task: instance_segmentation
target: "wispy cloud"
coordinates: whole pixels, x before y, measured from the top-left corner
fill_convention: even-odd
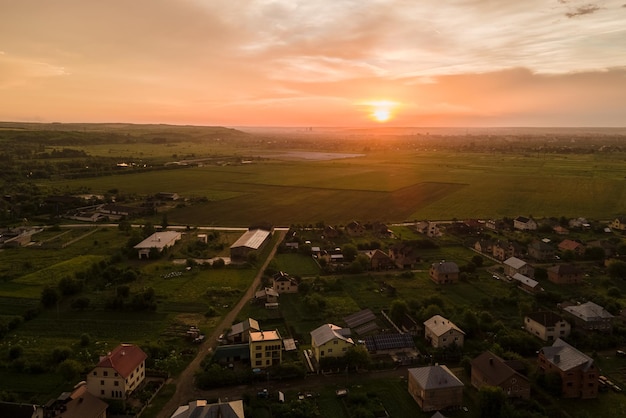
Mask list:
[[[601,7],[595,4],[588,4],[577,7],[574,11],[568,12],[565,15],[569,18],[573,18],[578,16],[589,15],[601,10]]]

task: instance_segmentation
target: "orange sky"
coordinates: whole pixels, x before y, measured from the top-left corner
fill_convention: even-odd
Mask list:
[[[113,0],[93,2],[81,0],[0,0],[0,121],[121,122],[243,126],[372,126],[384,123],[394,126],[626,126],[626,2],[622,0],[457,0],[453,1],[365,0]],[[372,121],[375,114],[388,121]]]

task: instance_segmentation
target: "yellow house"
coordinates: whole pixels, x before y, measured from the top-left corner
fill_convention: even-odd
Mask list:
[[[349,337],[348,337],[350,329],[344,329],[332,324],[325,324],[310,332],[313,356],[317,361],[319,363],[321,359],[329,357],[340,357],[344,355],[350,347],[354,346],[353,340]]]
[[[265,368],[281,364],[282,358],[282,339],[277,329],[273,331],[251,331],[249,334],[249,340],[250,360],[252,368]]]
[[[87,391],[96,397],[110,399],[125,399],[145,380],[145,362],[147,355],[138,346],[130,344],[121,344],[105,356],[101,357],[99,362],[95,368],[87,375]]]

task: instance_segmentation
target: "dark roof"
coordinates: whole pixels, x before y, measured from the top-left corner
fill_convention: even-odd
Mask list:
[[[501,384],[511,377],[520,375],[515,370],[505,363],[505,361],[496,355],[489,351],[486,351],[471,361],[472,369],[472,374],[475,370],[479,371],[484,378],[487,384],[493,386],[497,386]]]
[[[531,313],[526,316],[545,327],[552,327],[564,319],[561,316],[555,313],[547,311],[541,311],[537,312]]]
[[[433,263],[430,267],[434,269],[439,273],[446,274],[455,273],[459,273],[459,268],[457,264],[453,262],[446,261],[442,261],[438,263]]]
[[[357,327],[372,321],[376,321],[376,317],[373,312],[369,309],[365,309],[363,310],[347,316],[343,318],[348,327],[351,328]]]
[[[365,337],[365,344],[368,351],[372,352],[382,350],[387,350],[409,348],[416,348],[412,336],[409,334],[404,334],[394,333],[392,334],[379,334]]]

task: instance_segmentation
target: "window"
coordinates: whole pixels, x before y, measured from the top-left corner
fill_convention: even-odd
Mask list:
[[[97,376],[97,371],[93,371],[93,376]]]
[[[256,353],[255,358],[262,358],[262,353]]]
[[[104,386],[104,380],[99,381],[102,383],[100,383],[102,387],[103,384]]]
[[[332,353],[332,350],[334,349],[330,348],[328,349],[328,353]]]
[[[255,364],[256,366],[260,366],[262,365],[262,361],[261,360],[257,360],[256,362],[255,360]]]
[[[104,392],[106,391],[102,390],[100,391],[101,395],[104,395],[106,393]]]
[[[108,372],[106,371],[104,371],[103,374],[103,376],[107,377],[108,376]]]
[[[338,340],[334,340],[333,343],[335,345],[339,344],[338,343]]]
[[[262,347],[259,345],[257,345],[255,349],[257,350],[261,350]]]
[[[117,381],[114,381],[114,386],[119,386],[119,381],[115,380]]]

